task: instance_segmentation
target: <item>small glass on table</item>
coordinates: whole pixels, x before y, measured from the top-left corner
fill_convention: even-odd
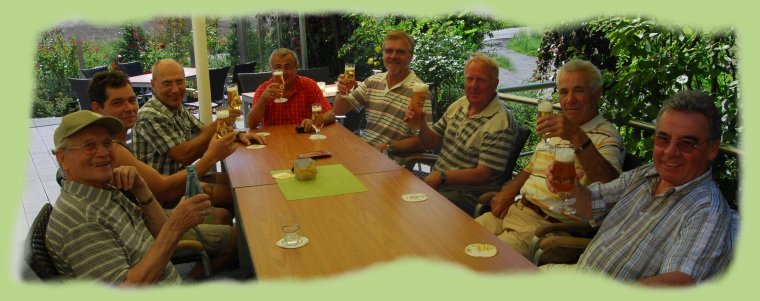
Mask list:
[[[558,213],[565,214],[575,214],[576,210],[571,205],[575,204],[575,199],[570,199],[571,193],[576,184],[576,174],[574,160],[575,152],[572,144],[566,143],[560,143],[554,147],[554,159],[553,166],[551,170],[552,174],[550,184],[562,200],[560,203],[550,206],[549,209]]]
[[[312,126],[316,132],[310,136],[310,140],[320,140],[328,138],[320,133],[321,129],[324,125],[324,118],[321,104],[317,103],[313,103],[311,108],[312,114]]]

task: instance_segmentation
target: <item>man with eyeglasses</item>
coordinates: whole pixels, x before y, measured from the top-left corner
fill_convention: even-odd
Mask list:
[[[139,109],[136,122],[133,130],[133,148],[137,158],[149,165],[162,174],[169,175],[179,172],[186,166],[201,158],[208,148],[209,143],[216,132],[216,122],[205,125],[191,114],[182,104],[186,91],[186,82],[183,68],[179,63],[171,59],[164,59],[155,63],[152,69],[151,87],[153,91],[153,97]],[[261,138],[251,133],[238,133],[237,139],[248,145],[253,141],[263,143]],[[227,184],[226,175],[217,172],[212,184]],[[232,212],[233,208],[232,201],[224,203],[214,203],[218,207],[224,207]],[[240,110],[230,110],[230,117],[240,116]],[[223,197],[218,200],[231,200],[231,197]]]
[[[297,74],[300,66],[296,54],[291,50],[284,48],[278,48],[271,53],[269,62],[271,70],[281,69],[283,72],[284,86],[275,82],[271,79],[264,82],[257,89],[254,96],[252,108],[247,117],[248,128],[255,128],[261,123],[263,127],[287,124],[298,124],[307,131],[312,131],[312,105],[318,102],[322,107],[324,125],[335,122],[332,107],[315,81]],[[282,103],[277,103],[273,101],[281,96],[288,100]]]
[[[388,149],[391,142],[404,138],[411,137],[415,134],[404,120],[412,95],[412,87],[414,83],[425,83],[409,68],[414,52],[414,42],[408,34],[399,30],[394,30],[387,33],[382,46],[383,56],[383,63],[387,71],[370,76],[360,83],[346,80],[343,74],[338,77],[338,94],[335,99],[333,109],[336,114],[340,115],[345,114],[352,109],[358,112],[364,109],[366,113],[366,125],[362,139],[379,149],[392,153],[394,149]],[[407,151],[421,151],[423,147],[412,140],[408,140],[397,146]],[[430,125],[432,121],[432,111],[430,101],[426,101],[424,108],[426,121]]]
[[[595,183],[586,187],[578,185],[572,194],[577,198],[578,214],[589,216],[601,221],[599,231],[580,258],[575,269],[603,273],[620,280],[648,285],[692,285],[715,276],[725,270],[733,254],[730,210],[717,185],[713,180],[710,163],[718,155],[721,132],[720,116],[711,97],[700,91],[680,91],[666,101],[658,114],[654,139],[653,163],[625,172],[617,179],[605,184]],[[545,269],[550,270],[557,267],[548,265]]]
[[[552,114],[540,117],[537,122],[536,131],[539,137],[550,137],[549,144],[556,144],[564,140],[572,144],[575,149],[574,163],[576,168],[583,171],[585,175],[579,179],[583,186],[597,181],[607,182],[617,178],[621,170],[624,156],[622,138],[617,129],[600,114],[599,109],[602,93],[603,79],[600,71],[591,62],[582,60],[573,60],[566,63],[558,69],[556,79],[562,114]],[[576,221],[576,217],[566,216],[549,209],[553,205],[562,202],[558,195],[548,190],[545,180],[547,168],[554,159],[553,153],[545,149],[552,149],[542,138],[536,148],[527,166],[502,187],[491,199],[491,211],[479,216],[476,221],[502,240],[513,247],[516,251],[527,257],[530,243],[537,228],[553,223]],[[565,260],[569,257],[578,257],[555,253],[544,256],[553,260]]]
[[[66,178],[61,187],[61,192],[49,221],[45,241],[55,267],[66,279],[96,280],[116,285],[179,284],[182,280],[169,260],[183,234],[203,221],[211,212],[211,205],[206,194],[201,194],[182,200],[168,217],[142,178],[134,167],[128,166],[113,168],[115,142],[113,136],[123,129],[118,119],[83,110],[64,116],[54,133],[55,156]],[[128,192],[132,197],[124,196]]]

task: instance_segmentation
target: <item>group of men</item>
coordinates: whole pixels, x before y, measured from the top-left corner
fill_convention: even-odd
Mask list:
[[[67,277],[95,279],[122,284],[181,281],[169,260],[177,241],[197,229],[209,240],[204,242],[213,253],[215,271],[231,266],[236,255],[236,232],[230,227],[232,203],[226,175],[219,172],[207,176],[203,194],[187,198],[182,196],[187,175],[183,168],[192,164],[201,176],[236,149],[235,143],[265,143],[258,136],[239,132],[216,138],[214,123],[205,126],[182,107],[186,84],[182,66],[174,60],[162,60],[153,65],[153,97],[139,111],[128,78],[118,70],[95,75],[89,90],[95,112],[81,111],[65,116],[55,134],[56,156],[65,175],[61,196],[52,215],[47,242],[56,267]],[[601,72],[588,61],[574,60],[559,68],[556,79],[562,113],[539,117],[535,133],[552,139],[538,143],[537,150],[564,140],[575,148],[574,163],[580,177],[574,195],[579,218],[597,219],[602,226],[576,267],[601,272],[622,280],[665,285],[694,284],[724,271],[732,254],[730,211],[710,175],[710,161],[716,157],[720,138],[720,118],[711,98],[702,92],[683,91],[666,101],[657,119],[653,163],[621,174],[624,152],[621,135],[599,112],[603,83]],[[424,181],[468,213],[478,196],[455,190],[452,185],[500,184],[517,135],[518,123],[497,95],[499,65],[486,55],[474,54],[464,65],[465,95],[452,103],[438,121],[432,122],[430,101],[421,107],[410,106],[413,84],[424,83],[409,67],[414,54],[414,40],[403,31],[390,31],[382,44],[384,71],[359,82],[338,76],[338,94],[331,106],[314,80],[298,75],[299,63],[296,54],[287,49],[276,49],[270,56],[270,69],[283,69],[284,85],[272,79],[259,85],[246,121],[249,128],[295,123],[309,129],[312,103],[321,104],[327,124],[351,110],[365,110],[367,119],[362,138],[379,150],[395,155],[440,148],[439,158]],[[491,199],[491,211],[475,220],[525,256],[536,227],[572,219],[548,209],[560,200],[549,182],[553,158],[549,152],[536,151],[528,164]],[[129,128],[133,136],[132,148],[124,143]],[[284,103],[274,103],[281,95],[289,100]],[[175,208],[167,215],[160,207]]]

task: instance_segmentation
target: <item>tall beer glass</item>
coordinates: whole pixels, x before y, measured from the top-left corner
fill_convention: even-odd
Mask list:
[[[418,110],[423,110],[426,101],[429,93],[429,88],[427,84],[421,83],[414,83],[412,87],[413,92],[412,97],[410,104],[410,108],[414,111]],[[422,116],[416,114],[413,119],[409,121],[409,127],[414,131],[419,130]]]
[[[313,140],[319,140],[324,139],[327,137],[320,133],[322,126],[323,128],[324,122],[322,108],[321,104],[317,103],[313,103],[311,108],[312,112],[312,126],[316,132],[309,137]]]
[[[554,158],[554,162],[552,170],[552,178],[550,184],[554,190],[556,190],[562,199],[562,202],[552,206],[549,209],[562,214],[575,214],[576,210],[569,206],[575,203],[569,199],[570,193],[574,189],[576,181],[576,175],[574,161],[575,152],[572,144],[565,143],[561,143],[555,146]]]
[[[284,81],[283,70],[281,69],[276,69],[273,71],[273,75],[274,83],[280,84],[284,92],[285,85]],[[283,103],[289,101],[285,98],[284,98],[282,92],[279,97],[273,101],[276,103]]]
[[[537,103],[538,111],[538,118],[552,114],[553,110],[552,100],[550,99],[539,99]],[[550,147],[549,141],[550,135],[545,133],[544,137],[544,141],[545,147],[544,145],[543,150],[551,150],[551,145]]]

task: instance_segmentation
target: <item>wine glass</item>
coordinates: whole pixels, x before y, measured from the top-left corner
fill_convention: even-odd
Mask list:
[[[323,128],[324,122],[322,108],[321,104],[317,103],[313,103],[311,108],[312,112],[312,126],[316,132],[309,137],[313,140],[319,140],[324,139],[327,137],[320,133],[322,126]]]
[[[549,115],[553,113],[553,108],[552,99],[548,98],[546,99],[539,99],[537,103],[538,111],[538,119],[544,116]],[[550,135],[549,133],[543,135],[544,139],[544,146],[543,150],[551,151],[551,144],[549,143]]]
[[[280,84],[280,85],[284,91],[285,85],[284,78],[282,69],[276,69],[273,71],[273,75],[274,83]],[[279,97],[273,101],[276,103],[283,103],[288,101],[288,99],[284,98],[282,92]]]
[[[566,143],[560,143],[554,147],[554,162],[551,171],[552,175],[550,184],[562,199],[560,203],[550,206],[549,209],[562,214],[575,214],[576,210],[569,206],[575,203],[575,199],[570,199],[570,194],[574,188],[576,183],[576,176],[574,160],[575,153],[572,144]]]

